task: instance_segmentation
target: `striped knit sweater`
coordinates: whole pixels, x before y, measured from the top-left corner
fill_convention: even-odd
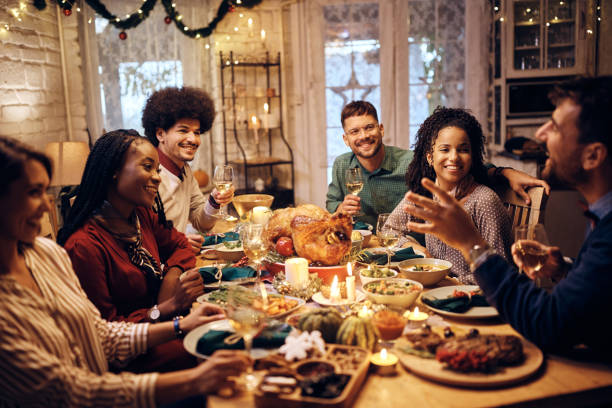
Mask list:
[[[23,287],[10,277],[0,275],[0,406],[57,407],[143,407],[154,406],[154,390],[157,374],[136,375],[131,373],[113,374],[108,371],[108,364],[123,365],[131,358],[146,351],[148,324],[137,324],[122,322],[108,322],[102,319],[97,309],[88,299],[81,287],[65,251],[51,240],[37,237],[32,247],[27,248],[24,253],[26,263],[42,293],[42,297]]]

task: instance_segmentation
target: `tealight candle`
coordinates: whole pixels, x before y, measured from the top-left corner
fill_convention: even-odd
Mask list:
[[[338,282],[338,278],[336,274],[334,276],[331,287],[330,288],[330,301],[333,303],[338,303],[341,299],[340,290]]]
[[[251,222],[255,224],[261,224],[263,225],[267,223],[272,214],[272,212],[270,208],[263,206],[257,206],[252,209]]]
[[[386,352],[388,351],[384,348],[378,353],[376,353],[371,356],[370,361],[375,368],[376,372],[381,375],[391,375],[396,373],[396,368],[398,360],[398,357],[391,353]]]
[[[418,327],[423,323],[430,317],[427,313],[419,311],[419,307],[415,307],[413,311],[412,312],[408,311],[404,312],[404,317],[408,319],[410,326],[414,328]]]
[[[305,288],[308,284],[309,280],[308,265],[308,260],[304,258],[299,258],[290,258],[285,261],[285,276],[288,283],[293,287],[297,289],[301,289]]]
[[[362,309],[358,311],[358,317],[363,318],[369,318],[371,317],[373,313],[372,311],[368,309],[366,305],[363,305]]]
[[[347,263],[347,271],[348,275],[345,280],[346,287],[347,301],[352,302],[356,301],[355,300],[356,295],[355,282],[355,276],[352,275],[352,271],[351,262]]]

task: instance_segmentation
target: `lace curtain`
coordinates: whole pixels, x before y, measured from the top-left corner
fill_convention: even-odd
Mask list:
[[[134,128],[143,134],[141,115],[147,98],[153,91],[169,86],[195,86],[203,88],[214,96],[215,73],[213,47],[205,48],[205,44],[212,42],[212,38],[195,40],[181,34],[174,25],[164,23],[165,11],[162,4],[158,3],[147,19],[135,28],[126,31],[127,40],[119,39],[119,30],[100,17],[96,18],[90,7],[85,7],[81,22],[84,29],[85,57],[89,65],[88,88],[91,116],[98,116],[87,122],[99,124],[100,129],[93,129],[92,140],[96,139],[105,131],[121,128]],[[177,6],[187,24],[197,26],[204,26],[211,20],[218,6],[219,0],[182,0]],[[208,170],[212,167],[213,155],[209,135],[202,135],[202,145],[191,167]],[[106,0],[105,4],[109,11],[119,16],[133,13],[142,4],[142,0]],[[212,131],[217,132],[217,125]]]

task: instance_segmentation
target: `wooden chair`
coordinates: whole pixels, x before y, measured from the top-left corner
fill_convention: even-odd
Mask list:
[[[517,226],[526,224],[531,225],[544,222],[544,212],[548,196],[544,192],[544,187],[531,187],[528,191],[531,202],[528,206],[522,198],[510,188],[497,192],[509,212],[513,228]]]

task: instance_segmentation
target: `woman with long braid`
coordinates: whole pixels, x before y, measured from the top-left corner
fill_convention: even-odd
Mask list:
[[[484,137],[481,127],[476,118],[463,109],[439,107],[423,122],[417,133],[417,140],[414,151],[414,157],[406,172],[406,181],[409,190],[431,198],[431,193],[422,187],[421,180],[425,177],[435,180],[438,185],[461,202],[467,212],[471,214],[474,223],[484,238],[496,252],[508,259],[511,242],[511,224],[508,214],[496,193],[484,185],[488,181],[486,168],[483,163],[484,147]],[[460,252],[444,243],[432,235],[426,234],[425,239],[427,249],[433,257],[453,262],[452,272],[464,283],[475,284],[469,267]],[[404,210],[408,204],[405,197],[394,210],[387,223],[388,228],[396,230],[403,236],[410,217]]]
[[[110,366],[123,364],[150,348],[174,338],[175,334],[172,321],[152,325],[148,323],[110,322],[103,319],[83,291],[64,250],[51,240],[39,236],[42,216],[51,208],[46,193],[51,176],[51,163],[49,158],[14,139],[0,136],[0,406],[41,407],[149,407],[177,402],[182,407],[187,407],[187,398],[210,393],[228,384],[227,377],[239,375],[250,362],[244,353],[233,351],[218,351],[205,362],[193,368],[172,373],[114,374],[109,371]],[[180,321],[180,329],[187,331],[215,319],[209,306],[202,305]]]
[[[103,135],[95,144],[88,158],[82,180],[73,206],[58,236],[58,242],[63,245],[68,253],[85,292],[107,320],[137,322],[170,320],[182,314],[203,291],[203,282],[196,270],[188,270],[195,266],[195,259],[185,235],[170,227],[151,210],[160,181],[158,153],[149,141],[133,130],[117,130]],[[180,342],[176,341],[159,346],[133,362],[128,368],[135,371],[168,370],[196,365],[195,359],[185,352]]]

